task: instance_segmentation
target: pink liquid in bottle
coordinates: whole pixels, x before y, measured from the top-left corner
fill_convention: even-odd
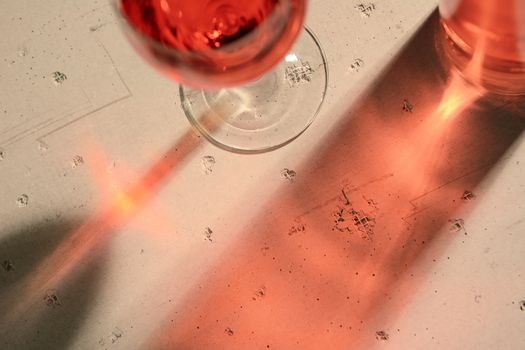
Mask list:
[[[442,29],[442,49],[452,68],[457,69],[466,80],[491,92],[504,95],[525,95],[525,0],[440,0],[439,5]]]

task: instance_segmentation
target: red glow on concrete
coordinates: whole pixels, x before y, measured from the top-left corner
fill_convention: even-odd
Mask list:
[[[462,205],[460,198],[466,188],[475,188],[511,143],[515,136],[513,128],[493,128],[498,122],[476,109],[470,114],[463,113],[480,95],[461,85],[460,77],[454,76],[444,86],[432,69],[432,35],[424,32],[405,51],[358,108],[351,108],[337,129],[303,166],[295,169],[298,175],[293,187],[282,190],[260,209],[260,214],[244,227],[238,240],[231,242],[221,261],[202,278],[199,288],[188,292],[186,298],[173,307],[172,311],[143,347],[150,349],[240,349],[368,349],[383,345],[376,335],[383,330],[395,338],[395,319],[401,314],[444,251],[457,234],[450,234],[446,225]],[[412,113],[402,110],[403,97],[411,100],[414,107]]]
[[[446,121],[459,115],[473,104],[477,100],[487,93],[481,86],[483,60],[485,56],[485,41],[482,37],[478,42],[478,46],[476,48],[472,59],[463,72],[459,72],[454,69],[451,70],[449,80],[441,101],[435,113],[442,119]],[[469,77],[470,83],[465,80],[465,76]]]
[[[457,73],[452,72],[448,85],[445,91],[441,102],[436,110],[436,114],[444,121],[451,119],[459,115],[472,105],[482,94],[477,88],[469,84],[461,77]]]
[[[41,302],[42,296],[46,290],[58,285],[69,277],[96,248],[105,244],[112,238],[112,233],[131,221],[140,211],[150,204],[155,195],[161,190],[164,184],[171,180],[178,169],[200,144],[202,140],[197,137],[193,131],[189,130],[186,134],[163,155],[139,177],[135,176],[135,180],[128,186],[124,185],[125,177],[121,174],[110,176],[106,170],[108,162],[104,152],[97,144],[92,142],[89,146],[90,154],[85,157],[92,160],[91,173],[92,177],[105,200],[84,223],[70,234],[47,258],[42,261],[37,270],[30,275],[21,293],[6,319],[17,320],[35,304]],[[142,227],[147,232],[153,232],[150,225]],[[124,168],[124,175],[131,175],[130,171]],[[174,229],[170,227],[163,227],[168,230]]]

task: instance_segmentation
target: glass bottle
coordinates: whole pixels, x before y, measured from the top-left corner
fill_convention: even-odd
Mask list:
[[[457,69],[466,80],[493,93],[505,95],[525,95],[525,0],[439,0],[439,8],[441,19],[441,49],[452,69]]]

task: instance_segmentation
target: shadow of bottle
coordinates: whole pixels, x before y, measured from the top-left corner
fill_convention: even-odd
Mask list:
[[[434,13],[405,47],[357,105],[348,107],[340,123],[310,158],[298,170],[295,182],[290,186],[283,186],[244,230],[239,241],[233,242],[221,260],[202,279],[197,290],[189,291],[186,300],[175,308],[163,326],[146,341],[143,349],[244,349],[249,348],[326,349],[370,348],[377,338],[388,339],[387,333],[378,331],[401,313],[434,262],[440,259],[452,240],[463,237],[466,232],[461,220],[454,220],[471,207],[463,197],[466,191],[474,191],[481,182],[490,180],[496,165],[521,135],[525,127],[518,103],[494,102],[493,97],[485,97],[469,105],[462,113],[446,118],[436,112],[448,87],[447,76],[438,58],[435,39],[438,16]],[[413,269],[420,271],[419,277],[407,272]]]

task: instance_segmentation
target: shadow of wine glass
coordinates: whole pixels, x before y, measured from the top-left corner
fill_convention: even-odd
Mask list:
[[[495,165],[523,132],[525,121],[518,116],[522,107],[503,102],[496,106],[485,96],[460,113],[438,113],[448,86],[434,44],[438,16],[434,13],[397,57],[357,106],[348,109],[343,120],[318,150],[298,171],[295,183],[282,189],[244,230],[243,238],[233,244],[214,267],[201,281],[199,290],[192,290],[166,321],[141,347],[145,349],[245,349],[250,348],[321,349],[369,348],[377,337],[388,339],[388,334],[379,331],[401,313],[434,261],[440,260],[451,241],[466,233],[461,215],[472,208],[470,195],[482,181],[489,181]],[[415,268],[420,275],[410,274]]]
[[[0,272],[0,345],[8,349],[32,349],[36,348],[63,349],[69,348],[90,309],[94,305],[99,284],[108,255],[109,244],[114,233],[132,220],[155,196],[202,143],[202,139],[192,130],[188,130],[165,152],[159,156],[140,176],[115,192],[107,193],[104,203],[91,215],[78,221],[50,220],[36,223],[7,234],[5,241],[0,242],[0,261],[2,265]],[[112,187],[106,181],[105,170],[100,167],[105,155],[97,152],[96,143],[90,149],[96,164],[91,175],[102,187]],[[99,188],[102,192],[108,188]]]
[[[68,349],[95,302],[107,256],[107,249],[103,248],[92,254],[85,264],[78,266],[74,273],[43,291],[36,289],[27,293],[33,302],[20,312],[15,309],[24,290],[31,282],[31,278],[40,265],[79,224],[79,220],[53,219],[32,223],[7,234],[0,244],[0,298],[0,348],[5,349]]]

